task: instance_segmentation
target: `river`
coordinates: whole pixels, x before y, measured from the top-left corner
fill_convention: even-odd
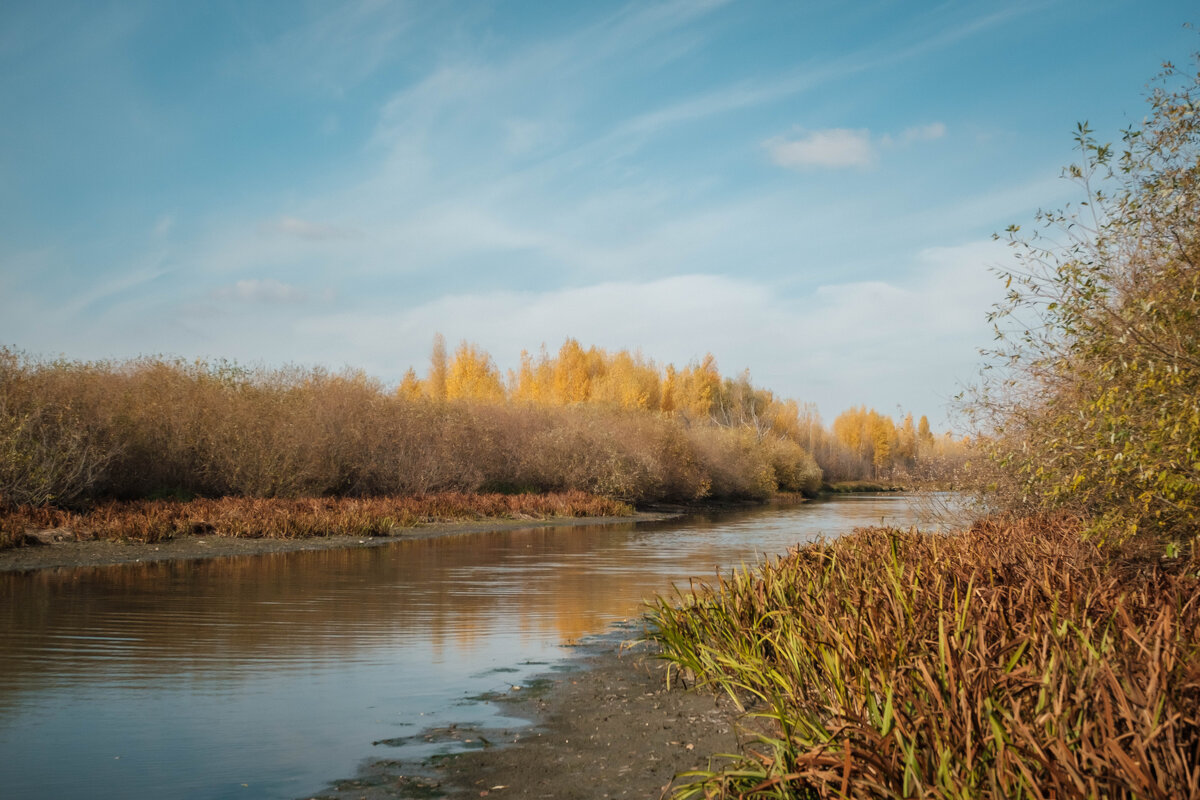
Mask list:
[[[639,615],[643,598],[723,569],[779,554],[795,544],[881,522],[905,526],[920,522],[920,507],[902,495],[863,495],[784,508],[692,516],[660,523],[526,529],[406,541],[375,547],[0,575],[0,798],[297,798],[320,792],[333,779],[352,776],[364,759],[380,755],[374,741],[400,739],[447,724],[521,725],[478,697],[565,665],[575,642]],[[419,738],[388,753],[394,758],[422,758],[445,746]]]

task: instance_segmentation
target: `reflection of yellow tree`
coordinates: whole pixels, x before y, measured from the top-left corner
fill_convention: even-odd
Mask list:
[[[340,549],[66,570],[43,570],[32,575],[0,573],[0,595],[11,601],[0,619],[0,642],[0,669],[8,678],[0,689],[0,706],[7,702],[4,692],[36,687],[46,674],[36,667],[39,657],[55,658],[54,680],[73,675],[83,681],[98,671],[126,677],[176,675],[181,662],[205,663],[204,678],[216,682],[244,676],[251,663],[325,662],[353,660],[395,641],[429,641],[436,653],[449,645],[459,654],[481,651],[497,630],[523,630],[532,638],[563,642],[601,631],[610,620],[638,612],[636,599],[659,588],[635,549],[604,550],[604,570],[589,567],[600,531],[610,544],[633,532],[632,524],[591,527],[521,529],[436,538],[400,540],[368,549]],[[44,648],[103,630],[121,635],[112,612],[126,607],[131,596],[152,600],[133,620],[139,645],[131,649],[122,641],[110,652],[93,642],[75,659],[62,659]],[[155,625],[154,592],[161,593],[161,622]],[[512,583],[500,586],[498,575]]]

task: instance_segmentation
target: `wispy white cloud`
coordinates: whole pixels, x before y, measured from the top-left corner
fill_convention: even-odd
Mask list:
[[[307,7],[319,10],[278,33],[264,33],[253,48],[238,53],[226,63],[231,71],[252,76],[256,80],[266,76],[290,88],[299,86],[339,95],[372,75],[381,65],[402,51],[397,42],[410,30],[418,7],[405,2],[379,2],[375,0],[356,0],[326,7],[319,4]]]
[[[828,129],[813,131],[794,139],[776,138],[766,141],[765,146],[771,159],[776,165],[792,168],[818,167],[825,168],[867,167],[874,163],[876,155],[869,131],[865,129]]]
[[[878,158],[880,148],[904,147],[919,142],[933,141],[946,136],[946,125],[940,121],[908,128],[898,135],[884,134],[875,138],[868,129],[853,129],[837,128],[806,132],[794,138],[774,137],[763,144],[772,162],[780,166],[790,168],[862,168],[872,166]]]
[[[562,140],[562,126],[545,120],[522,118],[510,118],[503,122],[506,133],[504,141],[505,150],[512,156],[526,156],[553,145]]]
[[[663,91],[649,88],[646,75],[724,35],[723,2],[628,3],[614,13],[551,15],[530,36],[502,26],[463,24],[456,14],[434,13],[439,48],[391,69],[422,6],[368,2],[302,19],[288,31],[269,35],[235,67],[307,91],[360,90],[309,114],[323,136],[353,150],[319,177],[251,187],[203,227],[195,208],[181,207],[175,228],[163,221],[153,259],[119,283],[112,273],[75,287],[79,300],[107,310],[103,327],[68,302],[29,325],[51,337],[31,342],[84,341],[111,354],[146,346],[182,353],[341,364],[347,358],[388,379],[423,359],[432,331],[479,341],[501,361],[544,340],[552,346],[569,334],[607,346],[641,346],[653,357],[684,362],[712,348],[729,371],[749,365],[764,384],[801,399],[835,398],[840,372],[853,373],[844,393],[852,402],[873,402],[869,370],[883,388],[900,365],[938,380],[909,350],[937,362],[954,361],[971,319],[959,256],[926,251],[894,269],[874,245],[842,248],[845,220],[872,216],[872,238],[909,251],[938,236],[974,235],[981,214],[1030,201],[1028,196],[996,199],[995,185],[986,186],[987,207],[976,208],[959,194],[945,197],[946,209],[905,208],[897,215],[863,212],[890,190],[831,199],[740,183],[737,171],[687,157],[691,136],[737,158],[758,158],[794,169],[862,169],[896,154],[886,149],[964,136],[933,120],[910,128],[881,112],[844,122],[867,127],[789,131],[789,114],[802,94],[806,111],[857,102],[851,80],[953,43],[1007,19],[999,14],[956,27],[945,16],[925,15],[918,24],[858,41],[859,50],[756,66],[738,61],[712,72],[664,74]],[[778,277],[787,273],[806,293],[782,299]],[[910,238],[900,247],[887,235],[903,227]],[[947,233],[950,216],[971,233]],[[337,284],[337,304],[317,287]],[[130,263],[124,254],[106,254],[107,263]],[[797,342],[795,349],[763,346],[778,341]],[[375,122],[374,137],[355,123]],[[842,182],[842,173],[811,178]],[[479,7],[474,22],[494,13]],[[737,268],[743,278],[717,274]]]
[[[906,146],[914,143],[934,141],[945,137],[947,129],[943,122],[933,122],[928,124],[906,128],[897,137],[885,133],[880,139],[880,143],[884,146]]]
[[[152,232],[155,237],[161,239],[166,237],[174,227],[175,223],[175,219],[174,215],[168,214],[164,214],[157,219]]]
[[[259,226],[260,233],[282,235],[312,241],[322,241],[351,238],[359,233],[350,228],[287,216],[282,216],[275,219],[263,222]]]
[[[664,35],[686,26],[728,4],[731,0],[668,0],[656,3],[631,3],[610,17],[570,37],[576,53],[586,52],[599,59],[609,58],[631,49],[644,50],[642,45],[653,39],[658,46]],[[585,48],[577,45],[590,45]]]
[[[231,285],[218,288],[212,292],[213,298],[220,300],[233,300],[245,302],[279,304],[296,304],[306,302],[310,296],[308,292],[296,286],[273,279],[242,279]]]
[[[920,141],[930,141],[942,138],[946,133],[946,127],[944,123],[940,122],[934,122],[926,125],[909,128],[904,131],[901,136],[901,143],[908,143]]]
[[[694,31],[696,23],[728,4],[729,0],[670,0],[654,3],[632,3],[593,23],[542,40],[499,57],[485,59],[474,53],[456,53],[442,59],[432,71],[384,102],[371,143],[390,152],[393,166],[399,165],[409,176],[424,167],[430,146],[444,143],[448,135],[456,141],[466,130],[497,137],[510,155],[524,155],[529,133],[536,132],[539,143],[558,142],[582,93],[597,83],[610,82],[636,64],[646,69],[683,57],[703,41],[703,35]],[[695,113],[681,108],[636,115],[595,139],[623,138],[646,126],[655,127],[654,114],[681,114],[686,118]],[[496,109],[532,104],[541,110],[540,116],[515,118]],[[699,98],[701,108],[712,101]],[[537,95],[531,104],[530,89]],[[686,45],[677,41],[685,35]]]

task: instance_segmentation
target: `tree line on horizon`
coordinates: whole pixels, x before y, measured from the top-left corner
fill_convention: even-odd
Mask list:
[[[612,353],[567,339],[556,354],[522,355],[520,367],[504,378],[486,351],[465,342],[450,355],[440,334],[434,341],[429,369],[422,379],[411,368],[394,388],[360,371],[295,367],[269,368],[152,357],[121,361],[43,360],[0,347],[0,505],[74,505],[114,498],[246,496],[265,497],[418,495],[442,491],[550,492],[580,490],[636,503],[766,498],[778,492],[816,493],[828,481],[868,480],[913,482],[952,480],[965,454],[962,440],[932,434],[924,417],[916,425],[910,414],[898,422],[867,408],[850,409],[827,430],[813,404],[784,399],[753,384],[748,373],[724,377],[711,354],[678,370],[624,350]]]
[[[636,351],[583,347],[575,338],[568,338],[553,356],[543,345],[536,358],[523,350],[518,368],[503,375],[489,354],[473,343],[462,341],[450,356],[443,337],[437,333],[431,349],[430,366],[423,380],[412,367],[406,371],[396,392],[404,397],[438,400],[523,403],[561,407],[584,404],[661,413],[688,423],[748,429],[761,437],[771,436],[794,441],[814,456],[828,480],[898,480],[908,482],[949,481],[964,459],[970,442],[949,432],[935,436],[924,414],[915,422],[911,411],[897,420],[863,405],[845,410],[826,429],[815,404],[783,398],[752,383],[748,369],[732,377],[722,375],[712,353],[680,369],[672,364],[660,365]]]

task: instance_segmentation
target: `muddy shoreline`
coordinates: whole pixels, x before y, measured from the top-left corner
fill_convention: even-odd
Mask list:
[[[267,538],[239,538],[211,534],[178,536],[170,540],[152,543],[109,541],[68,541],[0,550],[0,572],[15,572],[165,561],[182,561],[229,556],[350,548],[380,547],[399,541],[517,529],[650,522],[680,516],[676,511],[657,511],[619,517],[554,517],[542,519],[490,519],[423,524],[417,527],[397,529],[392,536],[367,537],[339,536],[289,539]]]
[[[453,727],[424,732],[427,737],[471,749],[417,763],[387,759],[386,742],[375,743],[378,753],[364,763],[357,776],[333,782],[327,790],[305,800],[383,800],[393,798],[490,798],[585,800],[668,797],[673,788],[691,779],[680,774],[728,762],[712,754],[738,754],[746,735],[739,723],[743,716],[728,697],[682,688],[676,679],[668,689],[664,666],[647,643],[633,643],[640,631],[633,622],[584,644],[564,668],[491,699],[508,715],[532,721],[528,727],[497,730]]]

